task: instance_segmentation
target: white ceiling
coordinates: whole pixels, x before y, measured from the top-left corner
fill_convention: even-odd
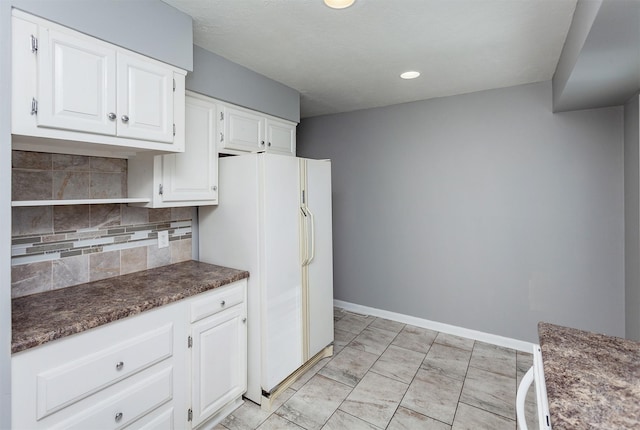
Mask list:
[[[301,93],[301,117],[342,112],[548,80],[552,78],[571,22],[577,0],[359,0],[349,9],[334,10],[324,6],[322,0],[163,0],[194,18],[194,43],[210,51],[295,89]],[[412,82],[399,79],[399,73],[416,69],[423,74]]]

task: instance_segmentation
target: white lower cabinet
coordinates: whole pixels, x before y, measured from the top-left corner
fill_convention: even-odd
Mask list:
[[[227,405],[240,398],[247,388],[247,342],[245,290],[239,285],[225,291],[221,291],[192,305],[192,320],[202,317],[191,325],[192,347],[192,378],[192,404],[193,426],[195,427],[208,420]],[[227,415],[222,414],[209,424],[214,425]]]
[[[202,294],[24,351],[12,355],[12,429],[172,429],[211,428],[242,402],[241,397],[246,390],[246,279]],[[194,322],[194,315],[201,316]]]

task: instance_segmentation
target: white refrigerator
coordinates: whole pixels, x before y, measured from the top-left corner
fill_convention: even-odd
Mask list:
[[[333,330],[332,210],[331,205],[331,160],[315,160],[263,153],[258,153],[219,158],[219,206],[199,207],[199,259],[204,262],[222,265],[249,271],[248,288],[248,387],[246,397],[259,404],[265,402],[289,376],[315,356],[332,353]]]

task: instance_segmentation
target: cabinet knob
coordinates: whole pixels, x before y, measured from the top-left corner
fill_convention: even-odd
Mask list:
[[[108,115],[108,119],[113,121],[114,120],[116,119],[116,114],[112,112],[111,111]]]
[[[125,123],[129,121],[129,117],[126,115],[122,115],[121,119],[123,123],[124,121]]]
[[[116,414],[114,418],[115,418],[115,422],[119,422],[121,421],[123,417],[123,413],[121,412],[120,412],[116,413]]]
[[[267,146],[268,144],[269,148],[271,146],[271,142],[268,142]]]
[[[115,367],[117,368],[115,369],[119,371],[123,369],[124,363],[121,361],[117,363]]]
[[[222,300],[221,302],[221,306],[225,306],[226,303],[225,300]]]
[[[210,188],[214,191],[217,191],[217,186],[215,185]]]
[[[247,319],[245,316],[242,320],[243,323],[246,323]]]
[[[265,145],[265,141],[261,141],[261,146],[264,146]]]

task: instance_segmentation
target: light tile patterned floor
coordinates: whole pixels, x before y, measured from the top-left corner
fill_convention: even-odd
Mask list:
[[[457,430],[467,429],[516,430],[515,401],[517,385],[532,363],[532,355],[472,340],[370,316],[355,314],[336,307],[334,311],[335,331],[334,357],[324,358],[284,392],[276,402],[272,413],[262,411],[258,405],[247,401],[216,428],[217,430],[290,429],[320,430],[400,429]],[[527,416],[535,418],[534,391],[530,390],[527,403]],[[529,429],[535,429],[535,422],[530,422]]]

